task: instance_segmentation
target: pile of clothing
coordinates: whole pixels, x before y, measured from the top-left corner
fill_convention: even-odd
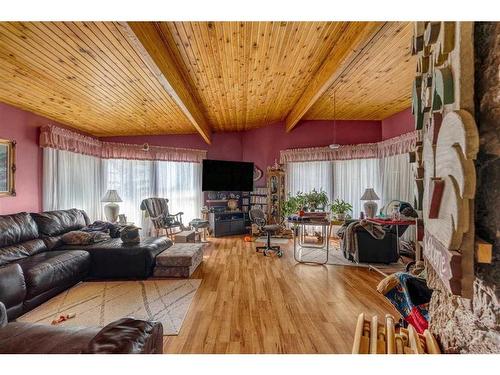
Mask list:
[[[111,238],[119,238],[120,236],[120,225],[108,222],[100,221],[95,221],[95,222],[81,229],[81,231],[86,232],[97,232],[108,233]]]

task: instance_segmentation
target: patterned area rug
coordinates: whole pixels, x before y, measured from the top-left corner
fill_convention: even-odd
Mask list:
[[[138,319],[159,321],[163,324],[164,335],[177,335],[181,327],[194,296],[201,283],[200,279],[188,279],[184,280],[156,280],[134,281],[88,282],[81,283],[55,297],[17,319],[18,321],[45,324],[50,325],[52,321],[61,315],[76,313],[75,317],[59,324],[63,326],[74,326],[103,327],[111,322],[124,317],[133,317]]]
[[[283,244],[287,244],[289,243],[289,239],[283,238],[277,238],[271,237],[271,244],[276,244],[278,245]],[[262,243],[267,243],[267,237],[258,237],[255,241],[255,242]]]
[[[336,265],[354,267],[360,267],[367,268],[371,265],[367,263],[355,263],[350,261],[345,258],[343,254],[338,248],[334,248],[330,247],[329,252],[329,258],[327,264],[332,265]],[[324,262],[326,258],[326,254],[325,250],[321,249],[310,249],[304,248],[300,251],[298,251],[297,257],[303,261],[307,261]],[[387,274],[394,273],[400,271],[404,271],[405,267],[403,263],[399,262],[398,263],[386,264],[372,264],[377,268]]]

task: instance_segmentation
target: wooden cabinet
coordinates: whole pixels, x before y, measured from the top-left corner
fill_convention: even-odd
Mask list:
[[[280,224],[283,222],[284,218],[282,210],[282,204],[286,198],[285,189],[285,171],[280,168],[268,167],[267,172],[267,187],[268,191],[267,204],[267,218],[269,224]]]
[[[209,223],[212,233],[214,237],[219,237],[231,235],[244,234],[246,231],[245,225],[245,221],[246,213],[242,212],[211,212],[209,215]]]

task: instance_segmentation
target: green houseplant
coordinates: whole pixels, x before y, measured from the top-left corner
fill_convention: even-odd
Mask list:
[[[295,196],[293,196],[289,193],[287,198],[282,204],[282,211],[285,217],[287,217],[293,214],[297,213],[305,207],[306,203],[306,195],[299,191]]]
[[[320,210],[320,211],[324,210],[328,203],[328,197],[325,191],[322,190],[318,191],[314,189],[309,193],[305,194],[305,197],[308,208],[312,211]]]
[[[341,199],[337,199],[331,204],[330,209],[331,211],[335,216],[338,220],[345,220],[347,214],[352,211],[353,208],[351,204]]]

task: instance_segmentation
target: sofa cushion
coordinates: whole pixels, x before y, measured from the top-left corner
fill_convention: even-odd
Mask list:
[[[47,250],[46,246],[43,240],[39,239],[35,239],[29,241],[10,246],[5,247],[0,249],[0,266],[6,265],[15,261],[37,254],[43,252]]]
[[[107,325],[90,341],[87,347],[83,352],[85,354],[138,354],[142,353],[149,354],[162,353],[163,339],[163,326],[159,322],[139,320],[132,318],[123,318]]]
[[[37,226],[31,215],[25,212],[17,213],[18,214],[0,216],[0,248],[24,242],[35,239],[39,237]]]
[[[41,234],[45,236],[55,236],[83,228],[90,223],[88,217],[84,211],[76,209],[68,209],[70,210],[49,211],[41,213],[31,213],[31,215],[38,226],[38,229]]]
[[[61,238],[63,243],[69,245],[89,245],[94,243],[98,243],[110,239],[109,234],[100,232],[98,232],[70,231],[72,232],[65,233]]]
[[[6,326],[8,322],[8,320],[7,311],[5,306],[0,300],[0,329]]]
[[[9,309],[22,303],[26,296],[26,289],[24,277],[21,267],[17,264],[11,264],[0,268],[0,301]]]
[[[27,298],[30,298],[57,286],[66,285],[73,283],[82,279],[88,272],[90,265],[90,256],[88,252],[79,250],[73,251],[50,251],[25,258],[17,262],[21,267],[24,274],[27,291]]]
[[[131,354],[141,353],[150,354],[161,354],[163,350],[163,331],[161,323],[141,321],[129,318],[124,318],[110,324],[102,329],[95,327],[69,327],[62,325],[55,326],[18,322],[12,322],[0,330],[0,354],[68,354],[91,353],[108,354],[112,353]]]

